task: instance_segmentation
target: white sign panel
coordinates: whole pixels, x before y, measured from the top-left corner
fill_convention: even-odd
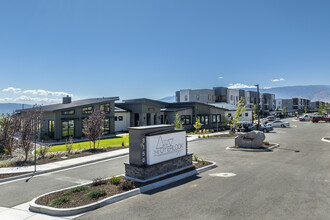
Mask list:
[[[147,136],[146,139],[147,160],[147,164],[150,165],[158,163],[179,157],[187,154],[186,149],[186,135],[185,131],[181,131],[183,132],[176,132],[167,134],[151,136]]]

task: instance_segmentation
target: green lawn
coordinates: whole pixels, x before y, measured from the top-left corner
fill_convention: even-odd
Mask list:
[[[123,136],[118,136],[110,138],[105,139],[101,139],[99,143],[99,147],[115,147],[122,146],[122,141],[124,136],[124,142],[125,146],[128,146],[129,144],[129,135],[125,135]],[[73,143],[73,149],[89,149],[90,147],[90,143],[89,141],[85,141],[83,142]],[[48,152],[55,152],[62,151],[66,151],[66,147],[65,144],[60,144],[62,145],[56,145],[50,148]],[[93,143],[91,143],[92,149],[93,147]],[[96,147],[98,147],[97,142],[96,143]]]

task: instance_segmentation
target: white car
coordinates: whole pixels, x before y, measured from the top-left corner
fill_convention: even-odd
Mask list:
[[[305,114],[305,115],[298,117],[299,121],[307,121],[311,119],[309,118],[311,118],[315,115],[311,114]]]
[[[284,121],[280,120],[275,120],[275,121],[268,123],[270,125],[274,127],[289,127],[290,126],[289,122]]]

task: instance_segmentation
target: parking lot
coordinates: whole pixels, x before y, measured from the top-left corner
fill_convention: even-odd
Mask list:
[[[321,141],[322,136],[330,136],[330,123],[315,123],[294,121],[287,119],[291,125],[291,128],[275,128],[273,132],[266,133],[266,139],[271,143],[279,143],[281,146],[272,152],[240,152],[226,151],[225,147],[233,145],[234,140],[230,138],[216,139],[205,139],[189,143],[189,151],[195,153],[201,158],[215,161],[219,167],[195,177],[189,178],[162,188],[96,210],[80,217],[79,219],[200,219],[328,219],[330,203],[330,144]]]

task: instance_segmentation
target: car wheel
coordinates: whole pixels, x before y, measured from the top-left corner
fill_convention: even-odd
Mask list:
[[[269,131],[267,129],[263,129],[264,134],[265,133]]]
[[[280,126],[283,128],[286,126],[283,124]]]

